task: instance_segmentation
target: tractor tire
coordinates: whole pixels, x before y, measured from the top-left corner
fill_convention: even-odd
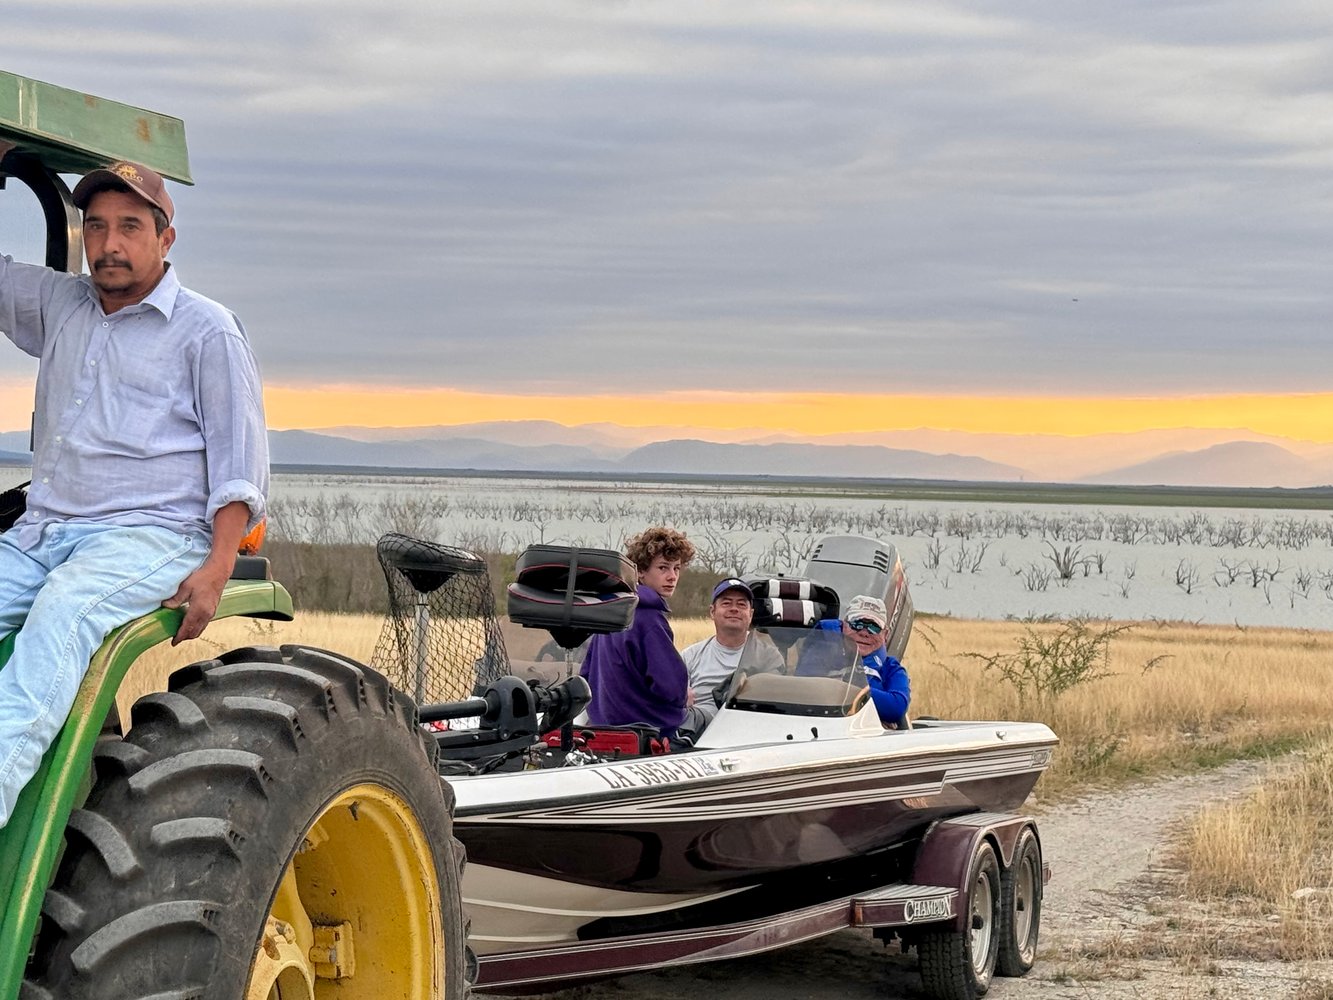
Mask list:
[[[168,691],[138,700],[126,738],[104,741],[95,755],[95,782],[85,804],[70,817],[64,855],[43,906],[43,918],[20,996],[32,1000],[310,1000],[323,997],[422,1000],[462,1000],[466,995],[465,925],[459,896],[463,850],[452,835],[452,794],[434,769],[435,747],[415,723],[415,705],[373,670],[334,653],[298,646],[240,649],[175,672]]]
[[[1030,826],[1023,830],[1015,847],[1012,865],[1001,874],[1001,888],[1000,949],[998,959],[998,974],[1007,977],[1024,976],[1035,962],[1039,934],[1043,887],[1041,850],[1037,836]]]
[[[936,1000],[976,1000],[988,991],[995,971],[998,956],[1001,888],[999,862],[994,848],[989,841],[983,840],[977,846],[970,863],[967,884],[968,890],[964,903],[967,908],[967,926],[961,930],[951,927],[923,930],[917,940],[919,968],[925,993]]]

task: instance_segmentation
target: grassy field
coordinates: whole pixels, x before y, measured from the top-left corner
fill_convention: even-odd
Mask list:
[[[1250,797],[1209,809],[1194,819],[1179,846],[1176,861],[1186,873],[1184,888],[1188,898],[1203,905],[1207,913],[1219,913],[1236,922],[1271,914],[1258,931],[1246,936],[1250,946],[1286,960],[1333,958],[1333,741],[1323,741],[1309,751],[1297,768],[1262,787]],[[1206,938],[1217,938],[1216,932],[1202,934]]]
[[[1318,740],[1333,728],[1333,633],[1156,623],[1130,626],[1107,643],[1106,676],[1047,699],[1020,699],[1014,690],[965,654],[1009,651],[1028,630],[1049,638],[1063,626],[940,620],[918,621],[908,661],[915,687],[914,712],[957,718],[1034,718],[1047,723],[1063,740],[1053,765],[1038,787],[1041,798],[1061,798],[1094,784],[1213,765],[1227,759],[1280,753]]]

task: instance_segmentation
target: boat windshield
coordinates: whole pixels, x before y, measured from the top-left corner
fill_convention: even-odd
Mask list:
[[[797,715],[836,716],[852,714],[860,708],[866,697],[866,679],[855,646],[839,632],[804,628],[775,627],[757,630],[751,635],[729,687],[724,706],[733,709]]]

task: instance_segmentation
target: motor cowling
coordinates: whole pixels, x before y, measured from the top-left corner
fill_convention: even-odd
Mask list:
[[[838,599],[837,615],[851,598],[860,595],[880,598],[885,603],[888,618],[886,648],[888,655],[901,659],[909,639],[914,618],[914,609],[899,552],[893,543],[864,536],[838,535],[824,537],[816,543],[801,575],[834,591]]]

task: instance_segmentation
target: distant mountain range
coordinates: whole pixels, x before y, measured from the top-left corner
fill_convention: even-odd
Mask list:
[[[278,464],[365,466],[418,468],[439,468],[531,471],[568,469],[578,471],[619,471],[619,465],[587,447],[569,444],[514,444],[480,437],[420,438],[392,439],[371,442],[359,441],[323,433],[294,430],[270,432],[271,460]]]
[[[1023,470],[972,456],[931,454],[919,451],[874,446],[828,445],[794,443],[772,444],[729,444],[688,439],[657,442],[631,451],[619,464],[627,471],[658,473],[718,475],[756,475],[793,474],[802,476],[937,479],[980,481],[1011,481],[1023,478]]]
[[[1085,477],[1083,481],[1091,483],[1117,484],[1126,483],[1190,486],[1246,487],[1258,484],[1291,487],[1328,485],[1333,479],[1329,474],[1331,464],[1327,455],[1321,462],[1304,458],[1274,444],[1264,442],[1236,441],[1215,445],[1198,451],[1174,452],[1140,463],[1101,474]],[[1324,471],[1322,475],[1316,470],[1322,465]]]
[[[1299,487],[1333,485],[1333,446],[1255,435],[1242,431],[1179,429],[1081,437],[981,434],[926,429],[804,437],[774,434],[755,428],[709,433],[710,440],[699,439],[697,429],[667,426],[639,428],[604,423],[569,427],[548,421],[517,421],[401,428],[344,427],[270,432],[272,461],[281,465],[580,472],[613,474],[791,475],[845,478],[894,478],[982,481],[1027,481],[1168,486]],[[0,462],[27,463],[27,431],[0,432]]]

